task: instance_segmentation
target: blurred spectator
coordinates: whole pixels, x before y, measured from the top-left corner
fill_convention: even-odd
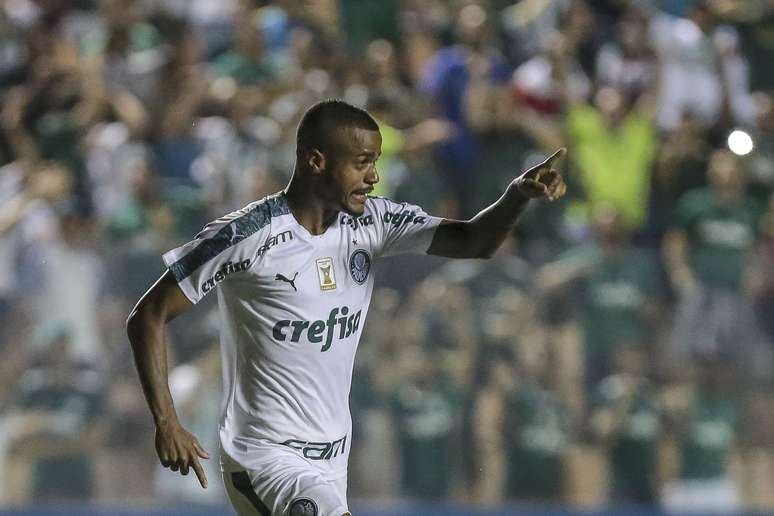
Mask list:
[[[550,41],[558,27],[560,16],[569,4],[571,0],[552,0],[548,1],[536,0],[523,0],[513,3],[502,11],[500,20],[505,37],[505,49],[510,60],[515,64],[520,64],[549,46]]]
[[[115,504],[147,503],[152,500],[154,495],[153,476],[155,461],[148,460],[146,454],[153,454],[153,424],[147,417],[147,408],[142,392],[136,388],[136,374],[128,369],[119,369],[112,374],[109,389],[105,394],[105,408],[104,423],[106,436],[105,447],[98,453],[95,470],[95,497],[100,503]],[[121,468],[116,468],[116,464],[121,464]],[[126,360],[131,360],[127,354]]]
[[[644,345],[649,341],[658,317],[658,306],[661,295],[658,268],[653,257],[647,251],[634,246],[621,214],[615,209],[608,207],[599,207],[595,213],[594,228],[594,240],[569,251],[557,260],[544,266],[538,274],[538,284],[544,292],[566,292],[568,287],[574,284],[573,291],[581,296],[573,304],[580,307],[579,313],[582,334],[586,386],[593,387],[611,372],[611,359],[616,346],[623,342],[632,342]]]
[[[473,432],[475,447],[475,480],[472,486],[474,499],[487,504],[498,503],[505,499],[517,499],[523,502],[556,503],[564,500],[567,477],[566,459],[572,437],[571,414],[563,394],[556,346],[538,332],[530,332],[521,324],[522,331],[517,335],[500,335],[499,341],[492,340],[480,357],[481,364],[472,416]],[[500,326],[507,327],[506,321],[500,321]],[[516,307],[514,314],[521,311]]]
[[[569,5],[560,11],[564,15],[557,20],[558,25],[563,19],[565,25],[575,27],[572,34],[549,30],[541,37],[542,43],[535,54],[515,69],[512,80],[515,96],[518,102],[542,114],[555,114],[560,112],[565,96],[575,102],[583,102],[589,95],[591,85],[588,75],[579,62],[577,46],[581,38],[592,30],[588,8],[583,2],[562,2]]]
[[[350,450],[350,482],[348,488],[353,497],[382,497],[398,492],[398,471],[400,459],[394,452],[398,445],[398,436],[391,425],[392,417],[391,397],[403,379],[404,360],[393,360],[397,356],[403,356],[404,332],[397,323],[396,314],[399,308],[400,298],[398,292],[390,288],[382,287],[375,291],[361,341],[367,345],[359,348],[355,361],[350,398],[353,428],[353,435],[360,436],[353,440]],[[383,464],[384,468],[372,468],[375,462]]]
[[[506,498],[537,502],[561,502],[565,488],[564,467],[565,454],[570,440],[570,423],[568,411],[555,391],[554,383],[557,377],[549,349],[544,345],[524,339],[519,345],[517,376],[518,380],[512,390],[506,394],[504,424],[506,464]]]
[[[753,389],[751,393],[743,390],[739,393],[744,402],[744,412],[740,419],[740,430],[737,437],[740,449],[738,467],[735,476],[739,486],[745,508],[754,511],[766,510],[771,506],[773,493],[766,487],[774,482],[774,440],[772,434],[766,430],[774,424],[774,412],[770,409],[774,404],[774,397],[768,387]]]
[[[630,65],[632,69],[643,68],[644,64],[634,64],[636,58],[647,61],[648,50],[641,41],[628,43],[630,63],[621,63],[620,77],[600,76],[593,92],[580,64],[579,36],[556,34],[544,54],[521,66],[514,75],[517,99],[530,109],[517,113],[522,130],[544,148],[552,148],[564,141],[574,150],[570,157],[578,169],[578,176],[569,188],[579,202],[571,203],[569,214],[573,219],[587,215],[600,203],[611,204],[621,212],[628,227],[639,228],[644,224],[647,215],[650,181],[650,170],[657,148],[656,132],[652,120],[656,100],[653,95],[653,82],[644,77],[624,79],[623,72],[623,67]],[[534,116],[535,112],[554,115],[550,118]],[[616,74],[612,65],[605,69]],[[614,47],[607,47],[610,53]]]
[[[425,67],[420,89],[434,98],[440,117],[451,124],[453,128],[450,138],[440,146],[437,158],[441,164],[442,170],[464,214],[473,208],[467,206],[469,199],[468,191],[472,178],[468,175],[475,164],[477,143],[473,128],[487,123],[487,113],[469,109],[480,105],[480,103],[468,103],[469,88],[478,88],[478,96],[497,95],[497,88],[502,89],[510,71],[502,55],[489,41],[487,12],[478,3],[470,3],[461,9],[456,17],[455,30],[459,44],[440,49]]]
[[[94,457],[104,441],[104,426],[101,421],[102,405],[102,379],[95,371],[72,358],[72,335],[66,324],[53,321],[38,329],[37,342],[38,348],[27,371],[19,378],[15,391],[14,405],[9,416],[11,432],[8,436],[10,451],[15,461],[30,465],[31,484],[27,493],[17,493],[21,501],[34,500],[40,502],[87,500],[94,495]]]
[[[501,292],[516,289],[526,298],[533,286],[533,268],[529,263],[517,254],[518,248],[516,235],[509,235],[489,261],[469,260],[460,260],[447,262],[437,273],[445,282],[462,285],[469,290],[475,305],[473,310],[480,310],[485,313],[488,309],[487,304],[493,302]],[[516,316],[521,313],[515,305],[516,301],[511,297],[507,303],[503,303],[502,307],[515,312],[511,316]],[[514,336],[521,334],[514,321],[509,315],[507,327],[509,331],[513,331]],[[486,329],[482,329],[482,335],[486,333]],[[523,310],[530,310],[526,305]],[[483,321],[484,326],[488,325]]]
[[[596,63],[596,77],[600,84],[614,87],[620,90],[626,98],[637,98],[642,94],[652,90],[658,74],[658,64],[656,55],[648,40],[649,19],[643,9],[635,4],[626,11],[618,22],[616,28],[616,40],[605,45],[598,51]]]
[[[344,40],[352,56],[357,57],[364,55],[370,42],[379,39],[383,39],[396,44],[399,40],[400,0],[342,0],[338,2],[341,27]]]
[[[440,366],[445,378],[462,390],[468,387],[472,376],[475,357],[479,350],[479,342],[475,335],[475,317],[471,302],[471,295],[464,286],[457,284],[449,284],[439,275],[431,275],[424,280],[421,285],[410,294],[410,298],[398,315],[400,326],[404,329],[403,342],[408,345],[417,346],[428,352]]]
[[[617,347],[613,355],[612,374],[601,381],[592,395],[592,408],[589,419],[590,432],[606,449],[609,460],[610,488],[609,498],[612,503],[651,506],[657,502],[658,484],[657,468],[658,446],[662,433],[660,408],[657,389],[648,376],[648,354],[641,344],[624,344]]]
[[[770,366],[761,354],[760,339],[752,312],[749,288],[746,288],[745,277],[750,254],[759,236],[761,210],[745,192],[745,173],[739,161],[729,151],[716,151],[711,157],[708,170],[709,187],[688,192],[679,201],[675,209],[674,226],[664,238],[664,259],[671,282],[679,297],[671,352],[677,357],[689,357],[691,353],[724,352],[733,356],[737,362],[753,367],[756,375],[768,375]]]
[[[88,211],[91,207],[91,193],[88,188],[84,159],[79,143],[92,119],[94,103],[85,88],[85,80],[67,53],[47,57],[52,61],[39,60],[40,71],[24,85],[12,89],[8,95],[9,101],[2,106],[2,126],[15,154],[14,158],[34,163],[39,160],[51,160],[56,166],[68,168],[72,176],[74,198],[80,211]]]
[[[389,109],[382,109],[390,118],[385,121],[398,128],[403,128],[426,118],[428,114],[429,103],[422,99],[417,98],[402,67],[400,52],[400,47],[384,39],[376,39],[369,44],[366,51],[364,67],[364,84],[367,89],[370,107],[373,103],[372,99],[381,100],[381,104],[389,106]]]
[[[93,55],[94,65],[98,67],[107,90],[111,92],[123,92],[136,98],[147,108],[156,105],[161,78],[159,74],[165,58],[164,50],[162,44],[163,38],[158,27],[144,17],[144,10],[140,2],[135,0],[114,0],[101,3],[101,11],[105,24],[104,33],[101,38],[95,38],[94,48],[86,56]]]
[[[391,405],[400,448],[401,466],[401,492],[412,498],[438,500],[450,496],[454,483],[459,481],[460,463],[460,454],[453,451],[459,447],[462,393],[457,390],[455,385],[444,378],[443,372],[438,363],[428,352],[416,346],[402,351],[406,366],[403,379],[392,396]]]
[[[739,488],[732,477],[731,466],[736,453],[737,437],[741,415],[739,401],[733,387],[735,370],[728,365],[728,359],[722,355],[705,355],[697,360],[697,378],[682,400],[672,404],[669,416],[671,420],[670,429],[675,435],[678,444],[679,470],[677,478],[664,486],[662,504],[668,511],[692,511],[704,513],[725,513],[741,511],[742,505]]]
[[[671,224],[674,207],[680,197],[688,191],[706,186],[706,173],[708,161],[711,150],[706,133],[694,118],[686,116],[677,128],[663,140],[653,168],[651,184],[652,191],[648,217],[648,236],[655,241],[659,241]]]
[[[273,118],[257,114],[259,105],[263,100],[261,94],[254,89],[239,89],[229,101],[227,118],[209,117],[199,120],[197,135],[204,144],[204,153],[193,166],[202,180],[210,211],[220,207],[224,211],[242,206],[281,188],[280,179],[273,162],[271,150],[281,145],[282,128]]]
[[[769,197],[774,191],[774,139],[770,136],[774,135],[774,97],[771,93],[757,92],[753,95],[756,105],[758,133],[753,133],[754,143],[754,151],[748,160],[749,168],[750,193],[761,203],[766,203]]]
[[[36,308],[39,312],[38,319],[45,320],[54,314],[71,327],[73,341],[69,351],[81,360],[102,366],[105,351],[100,328],[100,305],[106,282],[105,265],[97,249],[93,246],[95,229],[94,220],[72,213],[63,213],[61,217],[57,237],[45,242],[38,251],[42,260],[43,287],[35,300]]]
[[[391,197],[402,184],[415,182],[412,159],[424,154],[434,146],[445,141],[451,135],[451,125],[437,118],[429,118],[417,123],[412,122],[420,115],[409,105],[402,106],[410,109],[405,113],[412,113],[412,120],[401,120],[395,113],[401,113],[401,99],[391,96],[380,96],[377,89],[372,88],[373,94],[369,99],[367,107],[379,124],[382,137],[382,154],[380,158],[379,181],[374,187],[374,194]],[[434,200],[425,198],[426,205]],[[432,195],[440,189],[436,187]]]
[[[592,75],[594,70],[600,45],[607,36],[606,31],[606,25],[597,26],[597,16],[605,6],[609,7],[615,4],[615,0],[599,0],[592,2],[585,0],[571,0],[559,19],[558,31],[566,48],[571,49],[581,67],[586,75]]]
[[[174,1],[156,2],[169,12],[176,17],[187,19],[196,33],[202,34],[203,41],[205,46],[205,54],[208,60],[222,51],[228,45],[228,41],[231,31],[231,22],[235,18],[240,3],[239,0],[192,0],[188,1]],[[288,18],[282,16],[282,10],[275,8],[271,14],[275,15],[274,20],[278,29]]]
[[[502,503],[506,494],[506,469],[508,465],[506,453],[505,421],[506,395],[514,390],[516,381],[514,353],[511,346],[488,347],[486,353],[482,353],[479,359],[471,417],[473,453],[474,458],[471,479],[471,498],[480,504],[491,505]]]
[[[755,278],[751,289],[755,305],[757,320],[765,334],[769,347],[774,343],[774,276],[768,272],[774,269],[774,193],[772,193],[768,204],[768,208],[762,219],[761,226],[761,240],[755,255],[755,263],[751,273]]]
[[[718,3],[711,0],[698,0],[688,7],[685,18],[659,17],[653,24],[653,39],[662,57],[661,84],[661,99],[657,125],[663,130],[671,131],[678,127],[684,115],[690,113],[706,128],[714,127],[723,117],[728,123],[751,127],[754,123],[754,107],[750,96],[747,64],[740,50],[737,32],[732,27],[720,24],[715,8]]]
[[[162,181],[160,185],[163,192],[171,193],[182,188],[197,186],[192,171],[192,165],[202,152],[202,145],[195,137],[192,131],[209,89],[205,71],[200,62],[201,42],[188,26],[176,21],[169,27],[171,44],[168,60],[161,69],[158,103],[152,114],[152,133],[154,164]]]
[[[127,172],[128,195],[123,203],[113,205],[106,218],[105,227],[107,235],[117,241],[127,238],[140,237],[145,237],[153,226],[152,221],[155,216],[164,217],[170,226],[174,219],[169,205],[165,203],[158,179],[153,170],[150,163],[142,158],[138,158],[129,163],[124,164]]]
[[[24,76],[26,64],[27,53],[21,33],[10,18],[8,9],[2,9],[0,12],[0,88],[6,88],[11,85],[22,81]]]
[[[13,288],[17,295],[8,297],[5,314],[10,315],[12,309],[20,309],[34,318],[42,315],[34,304],[44,287],[43,262],[40,258],[46,245],[55,240],[59,234],[58,221],[54,207],[65,202],[72,189],[72,178],[68,170],[55,162],[43,162],[37,165],[23,161],[9,164],[2,168],[4,184],[4,201],[0,207],[0,244],[3,250],[3,264],[6,288]],[[3,332],[13,327],[13,322],[6,319]],[[55,283],[60,278],[54,278]]]
[[[15,298],[19,288],[19,281],[17,277],[16,259],[21,231],[20,228],[32,209],[36,200],[31,187],[29,192],[24,191],[25,171],[21,163],[11,163],[0,167],[0,224],[0,342],[5,343],[5,339],[10,337],[11,315],[19,301]]]
[[[265,52],[262,32],[259,27],[257,13],[251,10],[248,2],[241,2],[234,18],[233,42],[230,48],[215,58],[212,65],[212,72],[215,77],[232,77],[241,85],[259,85],[269,83],[279,75],[279,65],[273,61],[271,55]]]
[[[603,86],[594,91],[593,103],[571,103],[567,105],[567,123],[568,143],[574,150],[573,159],[579,174],[578,185],[587,204],[586,209],[591,210],[603,203],[610,203],[621,213],[624,223],[631,228],[639,228],[644,224],[649,200],[650,170],[656,151],[656,134],[651,119],[651,100],[647,95],[636,98],[626,97],[623,91],[610,86]]]

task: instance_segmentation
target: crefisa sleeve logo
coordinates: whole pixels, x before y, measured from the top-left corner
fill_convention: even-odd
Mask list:
[[[370,271],[371,265],[371,258],[367,251],[361,249],[357,249],[352,254],[349,261],[349,268],[352,278],[359,284],[363,284],[366,280]]]

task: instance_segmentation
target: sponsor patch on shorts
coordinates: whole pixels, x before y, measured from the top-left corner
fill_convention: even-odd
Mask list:
[[[290,516],[318,516],[318,508],[316,503],[312,499],[304,497],[305,498],[299,498],[291,502],[289,513]]]

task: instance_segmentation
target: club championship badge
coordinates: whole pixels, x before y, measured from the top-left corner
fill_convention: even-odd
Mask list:
[[[317,269],[320,289],[324,291],[336,289],[336,282],[333,267],[333,260],[329,257],[324,258],[320,258],[316,260]]]

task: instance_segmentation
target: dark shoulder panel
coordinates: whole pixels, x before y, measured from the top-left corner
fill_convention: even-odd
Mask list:
[[[169,267],[175,278],[179,282],[186,278],[194,271],[227,249],[254,234],[270,223],[271,219],[289,213],[289,208],[284,193],[267,198],[258,203],[243,214],[231,220],[225,219],[222,226],[211,236],[203,239],[200,244]]]

